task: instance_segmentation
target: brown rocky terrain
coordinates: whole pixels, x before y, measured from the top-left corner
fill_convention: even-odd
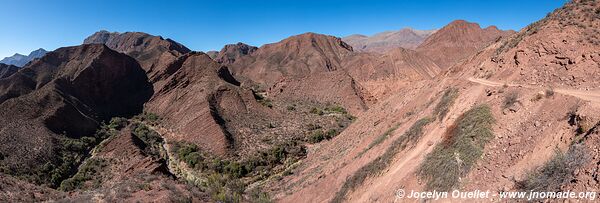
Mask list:
[[[103,31],[99,31],[88,37],[84,40],[83,44],[103,44],[116,51],[124,53],[136,59],[142,67],[147,73],[148,77],[155,87],[155,89],[159,89],[164,83],[160,81],[174,72],[170,66],[170,65],[179,63],[177,59],[190,51],[188,48],[170,39],[165,39],[160,36],[155,36],[140,32],[127,32],[123,33]]]
[[[0,79],[8,77],[12,75],[13,74],[18,71],[19,67],[11,65],[8,65],[0,63]]]
[[[214,59],[218,62],[225,65],[234,63],[236,59],[240,58],[247,55],[251,54],[259,48],[252,46],[239,42],[241,43],[226,45],[213,59]]]
[[[3,110],[0,114],[0,131],[2,162],[4,172],[38,184],[57,186],[81,159],[79,148],[84,146],[70,146],[83,140],[94,142],[94,134],[100,123],[115,116],[130,116],[142,111],[143,103],[149,99],[152,93],[151,85],[140,66],[134,59],[114,51],[103,45],[81,45],[83,46],[61,48],[31,63],[11,76],[0,80],[0,105]]]
[[[382,54],[374,53],[356,53],[346,58],[343,64],[344,68],[352,78],[354,78],[365,90],[372,97],[371,100],[381,100],[400,89],[410,86],[414,82],[432,79],[442,70],[432,61],[428,58],[414,51],[401,48],[396,48]]]
[[[416,48],[418,52],[432,59],[440,68],[445,69],[462,60],[476,53],[483,48],[496,41],[500,38],[508,36],[515,32],[511,30],[505,31],[500,30],[494,26],[487,27],[482,29],[478,24],[469,22],[462,20],[456,20],[443,27],[431,35],[422,43]]]
[[[410,28],[406,28],[396,31],[390,31],[378,33],[372,36],[358,35],[352,35],[342,38],[343,41],[347,43],[353,47],[355,51],[364,52],[377,52],[382,53],[397,48],[414,49],[418,47],[423,41],[432,34],[436,32],[436,30],[417,30]]]

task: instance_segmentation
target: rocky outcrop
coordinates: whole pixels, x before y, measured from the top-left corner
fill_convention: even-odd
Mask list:
[[[242,43],[236,43],[238,44],[233,44],[225,45],[225,46],[218,54],[214,59],[218,62],[226,65],[229,64],[234,63],[236,59],[240,58],[243,56],[249,55],[258,49],[257,47],[252,46]]]
[[[19,67],[13,65],[9,65],[1,63],[0,64],[0,79],[8,77],[15,73],[19,70]]]

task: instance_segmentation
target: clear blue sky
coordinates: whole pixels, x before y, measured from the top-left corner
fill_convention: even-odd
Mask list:
[[[356,33],[369,35],[379,32],[410,27],[418,29],[438,29],[453,20],[460,19],[478,23],[482,26],[495,25],[502,29],[511,29],[518,30],[532,22],[541,19],[548,13],[564,4],[566,0],[499,0],[495,1],[483,0],[400,0],[394,1],[372,0],[338,0],[242,1],[232,0],[188,1],[94,0],[1,0],[0,5],[0,58],[11,55],[16,52],[26,54],[35,49],[42,48],[53,50],[59,47],[77,45],[81,43],[85,37],[101,29],[120,32],[131,31],[140,31],[173,39],[185,45],[191,49],[200,51],[219,50],[225,44],[243,42],[257,46],[267,43],[276,42],[289,36],[306,32],[317,32],[341,37]]]

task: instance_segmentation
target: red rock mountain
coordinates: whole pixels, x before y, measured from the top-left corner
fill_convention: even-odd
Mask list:
[[[250,54],[257,50],[257,47],[252,46],[242,43],[236,43],[238,44],[233,44],[225,45],[224,48],[213,58],[218,62],[227,65],[235,62],[235,60],[243,56],[245,56]]]
[[[434,77],[440,72],[440,68],[432,61],[428,58],[414,51],[402,48],[395,48],[383,54],[365,53],[358,53],[348,58],[344,62],[344,68],[356,79],[360,81],[365,81],[389,79],[416,80],[430,79]]]
[[[286,77],[303,77],[311,75],[313,73],[332,71],[340,69],[343,58],[347,55],[352,52],[352,48],[340,39],[335,37],[312,33],[307,33],[290,37],[279,42],[262,46],[257,50],[248,55],[237,60],[230,66],[234,75],[259,83],[270,85]]]
[[[415,82],[433,79],[441,70],[435,63],[428,58],[414,51],[401,48],[396,48],[382,54],[376,53],[355,53],[345,59],[343,64],[345,71],[360,84],[370,96],[369,100],[375,102],[378,100],[384,100],[391,93],[410,86]]]
[[[483,29],[476,23],[472,23],[462,20],[458,20],[450,23],[427,38],[422,44],[418,46],[416,51],[432,59],[440,68],[445,69],[466,58],[476,53],[483,48],[499,39],[499,38],[509,36],[515,32],[511,30],[507,31],[498,30],[494,25]]]
[[[19,67],[12,65],[8,65],[0,63],[0,79],[8,77],[13,74],[19,70]]]
[[[155,36],[140,32],[127,32],[123,33],[103,31],[99,31],[88,37],[84,40],[84,44],[104,44],[112,49],[126,54],[136,59],[142,67],[147,73],[149,79],[156,86],[160,86],[163,84],[158,81],[171,74],[173,70],[170,69],[169,65],[176,63],[176,59],[191,51],[186,47],[170,39],[165,39],[159,36]]]
[[[372,36],[358,35],[352,35],[342,38],[343,41],[347,43],[353,47],[355,51],[376,52],[383,53],[395,48],[399,48],[414,49],[420,45],[425,39],[437,30],[416,30],[409,28],[405,28],[397,31],[390,31],[378,33]]]
[[[178,60],[182,62],[175,64],[175,72],[165,79],[166,83],[161,89],[157,89],[151,101],[148,102],[147,107],[148,111],[157,113],[164,118],[172,130],[181,136],[172,138],[178,140],[183,140],[197,144],[203,148],[221,154],[227,153],[229,148],[233,147],[233,137],[225,128],[225,122],[218,111],[222,99],[229,96],[233,97],[230,102],[244,106],[243,102],[235,96],[241,91],[236,87],[240,84],[232,77],[227,68],[223,67],[205,54],[192,52],[185,55]],[[238,106],[229,106],[229,108],[235,108]]]
[[[93,136],[100,123],[116,116],[130,116],[141,112],[144,102],[148,100],[152,94],[151,86],[143,70],[135,60],[127,55],[116,52],[103,45],[84,45],[80,46],[60,48],[29,64],[11,76],[0,80],[0,142],[0,152],[3,156],[2,163],[14,175],[27,176],[38,171],[54,169],[50,165],[57,166],[67,161],[59,159],[63,149],[61,143],[66,139],[77,139],[83,136]],[[49,184],[55,184],[65,174],[57,172],[56,177],[48,175],[41,180],[30,180],[38,183]],[[68,171],[73,166],[67,165],[60,170]]]

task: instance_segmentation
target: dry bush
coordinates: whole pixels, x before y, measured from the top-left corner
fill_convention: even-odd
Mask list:
[[[504,108],[504,109],[512,107],[515,104],[519,102],[519,93],[515,91],[512,91],[506,94],[502,103],[502,108]]]
[[[448,88],[444,93],[440,101],[435,107],[432,113],[436,116],[441,120],[443,119],[448,112],[450,107],[454,104],[455,100],[458,96],[458,89],[454,88]]]
[[[480,105],[473,108],[466,112],[458,118],[454,125],[449,128],[446,133],[444,142],[435,147],[433,151],[427,156],[421,165],[418,173],[423,179],[427,181],[426,187],[430,190],[449,191],[459,183],[459,179],[468,173],[473,164],[479,159],[483,152],[485,146],[494,136],[491,127],[495,121],[488,105]]]
[[[542,166],[528,173],[525,179],[516,183],[517,189],[524,191],[560,191],[562,186],[574,178],[574,171],[582,167],[585,163],[589,162],[590,158],[587,147],[580,144],[572,145],[566,153],[564,153],[559,150],[556,151],[553,157]]]

